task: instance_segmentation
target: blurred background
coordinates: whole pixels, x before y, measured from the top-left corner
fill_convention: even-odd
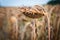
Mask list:
[[[60,40],[60,0],[0,0],[0,40],[56,40]],[[50,24],[46,22],[48,21],[46,19],[48,18],[45,18],[45,16],[38,18],[37,19],[37,20],[32,19],[34,18],[25,17],[27,16],[23,15],[23,12],[19,11],[26,8],[27,8],[28,12],[29,10],[28,11],[29,7],[31,9],[32,8],[33,10],[34,6],[36,6],[35,8],[38,8],[38,12],[39,10],[43,15],[43,11],[45,13],[44,11],[46,10],[47,13],[50,14],[50,18],[51,16],[50,20]],[[49,29],[47,25],[49,24],[50,26],[50,39],[49,38],[48,29]],[[25,14],[27,14],[30,13],[29,15],[32,16],[30,14],[34,15],[32,14],[34,13],[30,12],[32,13],[29,12]],[[35,29],[35,34],[33,34],[34,32],[34,27]],[[41,6],[42,6],[42,8],[40,7],[37,6]],[[37,12],[36,16],[38,14]],[[43,10],[42,12],[40,11]],[[35,23],[35,28],[34,26]],[[35,39],[34,38],[35,35]]]

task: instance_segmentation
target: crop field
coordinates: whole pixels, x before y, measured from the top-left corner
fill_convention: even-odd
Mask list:
[[[55,6],[51,5],[45,5],[43,6],[35,5],[31,7],[24,6],[22,7],[0,7],[0,40],[60,40],[60,5],[53,5]]]

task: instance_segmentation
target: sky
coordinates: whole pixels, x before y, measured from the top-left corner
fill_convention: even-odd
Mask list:
[[[0,0],[0,6],[27,6],[38,5],[46,4],[49,0]]]

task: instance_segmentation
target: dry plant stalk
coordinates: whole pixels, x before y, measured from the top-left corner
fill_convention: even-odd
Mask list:
[[[7,18],[8,22],[8,26],[10,29],[10,35],[11,33],[10,38],[12,40],[18,40],[18,30],[19,32],[18,27],[18,20],[19,14],[15,14],[17,13],[10,15],[12,14],[8,14],[10,11],[8,11],[12,9],[9,9],[7,12]]]
[[[59,32],[59,28],[60,20],[59,22],[60,18],[60,12],[59,8],[60,10],[60,5],[56,5],[52,7],[50,11],[52,17],[53,16],[54,17],[52,21],[52,25],[53,29],[52,32],[53,30],[53,35],[52,33],[53,37],[52,40],[59,40],[59,39],[58,35],[59,36],[58,32],[59,34],[58,30]]]
[[[24,10],[22,11],[25,16],[35,19],[36,17],[38,18],[42,16],[44,15],[47,19],[48,23],[47,21],[48,31],[48,37],[49,39],[47,40],[50,40],[50,14],[49,14],[44,10],[45,9],[41,7],[41,9],[40,6],[39,6],[35,5],[37,6],[32,7],[32,10],[30,7],[30,10],[29,8],[27,13],[27,11],[25,8],[21,10]],[[35,26],[34,29],[33,28],[34,32],[33,30],[34,33],[35,34]],[[34,39],[32,40],[35,40],[35,35],[34,35]],[[39,7],[40,9],[38,9]],[[37,17],[38,15],[39,17]],[[35,14],[36,14],[36,15],[35,16]],[[34,24],[35,24],[35,23],[34,22]]]

